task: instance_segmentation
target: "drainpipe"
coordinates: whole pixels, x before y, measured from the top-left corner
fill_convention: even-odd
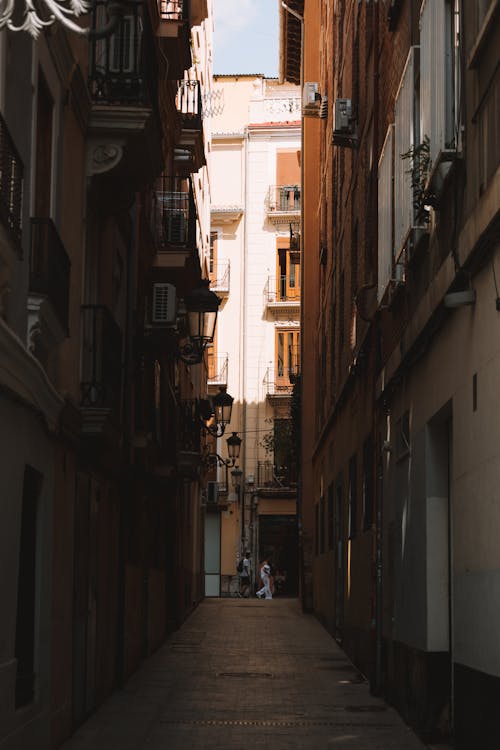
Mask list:
[[[246,337],[247,317],[246,300],[247,296],[246,289],[246,273],[248,258],[248,222],[247,218],[248,208],[247,201],[249,193],[249,172],[248,168],[249,132],[245,127],[244,144],[245,149],[244,168],[245,172],[243,184],[244,188],[243,204],[245,209],[243,215],[244,227],[243,240],[244,244],[243,251],[243,260],[240,266],[240,322],[239,361],[240,365],[239,380],[239,389],[241,400],[241,435],[245,439],[243,443],[242,470],[241,485],[240,489],[241,497],[242,526],[241,537],[241,555],[245,552],[244,545],[245,535],[244,522],[245,488],[247,471],[246,448],[246,425],[247,421],[246,376]]]
[[[301,597],[303,610],[307,611],[312,608],[307,604],[308,599],[304,579],[304,560],[302,514],[302,448],[301,451],[297,488],[297,525],[299,568],[299,593]],[[304,264],[303,260],[304,254],[303,247],[304,227],[304,117],[301,114],[301,158],[300,162],[301,178],[301,206],[300,227],[301,249],[300,257],[301,291],[300,360],[302,374],[304,360],[303,343],[303,330],[304,288]],[[301,91],[304,84],[304,36],[304,17],[290,7],[282,0],[281,5],[286,11],[300,22],[301,28],[301,52],[300,75],[300,87]],[[302,414],[303,402],[303,376],[301,375],[299,383],[300,393],[300,410]]]

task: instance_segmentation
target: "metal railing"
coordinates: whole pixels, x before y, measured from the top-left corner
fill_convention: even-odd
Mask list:
[[[188,0],[158,0],[158,10],[161,20],[170,21],[177,21],[186,20],[188,17]]]
[[[290,287],[290,279],[284,275],[276,277],[268,277],[265,292],[267,303],[280,302],[300,302],[300,286]]]
[[[257,461],[257,487],[274,487],[276,488],[289,486],[297,481],[297,473],[295,467],[282,466],[278,466],[269,461]]]
[[[21,220],[23,180],[24,166],[18,153],[4,119],[0,113],[0,217],[7,227],[15,242],[20,246],[21,238]]]
[[[144,105],[150,101],[149,87],[156,79],[151,64],[147,66],[148,56],[145,50],[141,2],[135,2],[128,5],[125,13],[118,25],[117,29],[111,36],[92,40],[90,44],[89,89],[91,97],[94,102],[105,104],[129,104]],[[92,10],[92,29],[97,31],[107,24],[106,4],[105,0],[97,0]]]
[[[279,381],[266,381],[265,385],[266,391],[266,396],[284,396],[291,395],[293,391],[293,384]]]
[[[162,176],[159,180],[157,187],[153,194],[153,202],[151,216],[153,237],[160,251],[179,246],[184,247],[195,247],[196,241],[196,211],[192,187],[188,178]]]
[[[228,381],[228,354],[223,354],[212,356],[211,357],[209,352],[208,359],[208,383],[214,385],[227,385]]]
[[[301,192],[299,184],[289,184],[287,185],[274,185],[269,187],[267,199],[267,209],[269,212],[288,213],[298,213],[301,209]]]
[[[229,293],[230,285],[230,261],[228,260],[223,262],[215,263],[210,271],[210,286],[212,291],[223,293]]]
[[[201,86],[199,80],[184,80],[179,81],[176,99],[176,106],[180,116],[182,129],[197,130],[201,131],[202,125],[202,107]]]
[[[122,334],[120,328],[105,305],[83,305],[81,309],[82,315],[82,354],[81,377],[81,403],[83,407],[107,408],[118,414],[120,402],[122,373]]]
[[[67,332],[68,324],[69,288],[71,263],[54,224],[50,218],[41,218],[37,217],[31,219],[31,242],[29,272],[29,292],[44,296],[48,299],[63,329]]]

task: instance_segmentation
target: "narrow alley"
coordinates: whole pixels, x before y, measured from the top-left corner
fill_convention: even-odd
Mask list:
[[[302,748],[317,750],[331,747],[346,750],[417,750],[424,747],[393,709],[370,694],[369,686],[336,643],[313,616],[303,614],[297,600],[206,599],[157,653],[79,729],[71,740],[63,746],[64,750],[179,750],[238,748],[256,750]]]

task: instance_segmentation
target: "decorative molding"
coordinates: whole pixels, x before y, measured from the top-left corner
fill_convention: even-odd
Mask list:
[[[27,350],[21,341],[7,325],[4,321],[0,319],[0,386],[7,389],[27,405],[30,406],[43,415],[50,431],[55,432],[57,428],[59,416],[64,404],[63,400],[49,380],[41,364]]]
[[[104,142],[97,144],[89,144],[88,149],[87,172],[87,176],[92,176],[96,174],[102,174],[111,170],[121,161],[123,154],[123,143],[116,142]]]

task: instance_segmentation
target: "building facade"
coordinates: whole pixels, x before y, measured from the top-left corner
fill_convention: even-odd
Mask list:
[[[197,403],[206,393],[207,365],[182,358],[183,302],[207,275],[210,245],[208,160],[210,125],[202,119],[211,88],[212,9],[209,1],[131,4],[111,34],[85,39],[56,24],[34,38],[23,32],[0,30],[0,431],[2,483],[0,511],[2,616],[0,624],[0,744],[6,748],[56,747],[140,664],[188,614],[203,595],[203,477],[195,466],[201,450]],[[83,22],[99,32],[108,23],[103,4],[97,3]]]
[[[216,491],[211,497],[213,511],[206,515],[211,528],[206,539],[207,550],[212,550],[213,570],[207,569],[207,595],[229,595],[237,589],[236,562],[245,550],[250,550],[256,568],[259,559],[272,556],[280,586],[293,593],[297,588],[296,542],[296,482],[291,413],[300,342],[300,247],[299,224],[301,196],[300,171],[300,104],[297,88],[259,75],[230,75],[214,77],[214,90],[220,92],[221,112],[213,121],[211,186],[212,288],[225,294],[219,315],[217,338],[212,351],[213,370],[209,375],[210,388],[226,385],[234,400],[231,430],[237,431],[243,441],[236,474],[223,466],[211,477]],[[218,451],[225,459],[225,438],[219,441]]]
[[[453,736],[457,747],[498,747],[499,736],[495,718],[500,672],[494,634],[499,617],[495,536],[498,531],[499,326],[498,73],[495,51],[499,39],[498,4],[435,0],[390,2],[290,2],[282,10],[282,77],[303,86],[303,262],[301,399],[303,428],[301,482],[304,565],[302,595],[359,666],[410,722],[427,738]]]

